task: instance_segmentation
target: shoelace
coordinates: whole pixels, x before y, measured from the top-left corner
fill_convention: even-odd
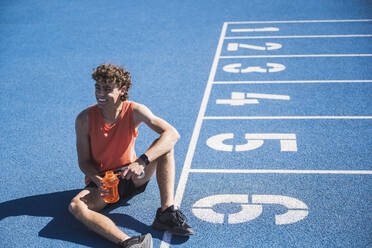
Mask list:
[[[133,237],[127,240],[121,242],[118,244],[122,247],[127,247],[129,245],[135,244],[140,242],[140,240],[141,236],[133,236]]]
[[[176,216],[177,220],[181,222],[181,224],[184,224],[185,223],[187,219],[185,215],[179,210],[174,211],[176,212]]]

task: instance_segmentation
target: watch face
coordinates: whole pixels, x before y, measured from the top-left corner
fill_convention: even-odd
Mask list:
[[[140,157],[145,163],[147,165],[150,163],[147,156],[144,154],[143,153]]]

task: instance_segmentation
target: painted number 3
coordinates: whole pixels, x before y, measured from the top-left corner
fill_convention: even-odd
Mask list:
[[[279,72],[285,70],[286,67],[284,65],[276,63],[266,63],[266,67],[256,66],[249,66],[245,68],[241,68],[243,64],[237,63],[233,64],[229,64],[224,66],[223,69],[225,72],[234,73],[254,73],[252,72],[261,73],[265,73],[270,72],[268,73]]]

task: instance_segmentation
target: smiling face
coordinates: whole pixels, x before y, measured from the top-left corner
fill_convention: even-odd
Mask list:
[[[125,93],[126,89],[125,85],[121,88],[120,89],[118,84],[107,82],[101,81],[97,81],[95,84],[95,94],[98,106],[101,108],[106,107],[114,107],[119,106],[121,102],[120,97]]]
[[[129,71],[125,70],[123,67],[111,64],[101,64],[96,68],[92,74],[92,78],[96,81],[95,88],[95,93],[97,101],[99,107],[108,106],[119,106],[121,101],[126,101],[129,97],[128,90],[131,88],[132,82],[131,76]],[[122,99],[120,98],[122,95]]]

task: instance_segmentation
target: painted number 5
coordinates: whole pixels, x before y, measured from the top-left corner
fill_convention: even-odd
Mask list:
[[[260,148],[264,144],[264,140],[280,140],[280,144],[281,152],[297,152],[297,148],[296,135],[292,133],[248,133],[244,135],[248,143],[240,144],[235,146],[235,151],[240,152],[254,150]],[[205,142],[209,147],[215,150],[222,151],[232,152],[234,147],[233,145],[225,144],[224,141],[235,138],[233,133],[223,133],[211,137]]]

